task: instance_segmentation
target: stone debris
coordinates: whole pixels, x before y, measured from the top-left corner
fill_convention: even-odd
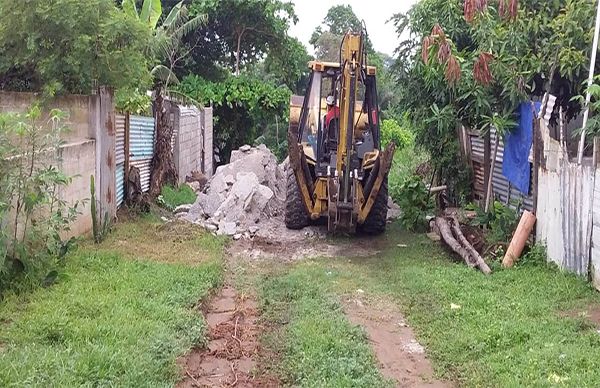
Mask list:
[[[255,147],[246,145],[232,152],[229,164],[220,166],[216,169],[214,176],[206,183],[203,191],[199,193],[196,202],[192,205],[184,218],[220,235],[235,236],[239,238],[256,235],[263,224],[272,218],[280,216],[283,212],[285,197],[285,162],[278,166],[276,158],[266,146],[262,145]]]
[[[390,221],[394,220],[399,218],[402,212],[401,211],[400,207],[395,203],[394,202],[391,197],[388,197],[388,207],[387,220]]]
[[[230,163],[218,167],[212,177],[198,194],[196,201],[186,212],[182,208],[180,217],[203,227],[209,231],[221,235],[233,236],[237,239],[245,238],[282,236],[286,234],[301,233],[306,239],[319,235],[318,231],[308,228],[301,231],[289,231],[285,229],[283,217],[286,194],[286,171],[289,166],[288,157],[280,165],[270,150],[264,145],[253,147],[245,145],[231,152]],[[390,198],[388,202],[388,220],[392,220],[400,216],[400,209]]]
[[[190,204],[184,204],[176,207],[173,212],[175,214],[182,213],[188,213],[192,205]]]

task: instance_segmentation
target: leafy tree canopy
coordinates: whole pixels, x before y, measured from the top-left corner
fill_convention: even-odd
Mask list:
[[[422,0],[413,6],[407,14],[394,15],[394,20],[399,36],[409,33],[409,38],[401,42],[397,50],[399,57],[396,66],[400,104],[409,113],[417,132],[417,142],[431,154],[432,162],[441,175],[451,180],[460,175],[455,166],[461,166],[458,156],[455,126],[460,122],[471,128],[484,130],[494,125],[499,132],[510,130],[514,121],[512,115],[519,102],[542,94],[548,87],[550,78],[555,77],[550,91],[559,96],[557,105],[563,105],[572,117],[580,108],[569,102],[572,95],[577,94],[587,75],[587,65],[593,32],[595,1],[589,0],[548,1],[543,2],[532,0],[510,1],[504,0],[484,2],[469,0],[462,1]]]
[[[0,0],[0,88],[24,91],[37,91],[44,90],[49,93],[89,93],[95,84],[112,86],[116,88],[146,85],[151,81],[148,70],[151,59],[145,54],[150,31],[143,24],[118,9],[112,0],[88,0],[84,2],[69,0],[40,0],[22,1]]]
[[[349,31],[355,32],[359,32],[363,30],[363,25],[361,21],[355,13],[350,5],[337,5],[331,7],[328,11],[321,25],[317,27],[313,33],[309,42],[314,46],[316,56],[319,60],[330,61],[338,61],[341,41],[345,33]],[[367,36],[366,47],[368,54],[375,53],[370,40]]]
[[[190,7],[192,14],[203,14],[207,16],[207,23],[205,27],[200,29],[187,40],[192,44],[196,41],[202,41],[202,48],[192,52],[190,60],[185,68],[189,72],[199,74],[206,74],[207,63],[215,63],[238,73],[246,66],[256,62],[271,51],[280,49],[286,42],[289,25],[296,22],[297,18],[292,3],[278,0],[249,0],[245,1],[229,0],[192,0]]]
[[[273,120],[274,116],[283,112],[287,113],[290,95],[290,90],[243,73],[238,76],[229,75],[225,80],[218,82],[212,82],[195,75],[185,77],[178,87],[180,92],[201,103],[212,104],[217,119],[215,123],[215,145],[218,147],[221,161],[228,160],[231,151],[245,144],[252,144],[261,132],[262,127]]]

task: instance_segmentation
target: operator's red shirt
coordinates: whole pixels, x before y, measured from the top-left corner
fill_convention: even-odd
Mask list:
[[[326,128],[329,128],[330,121],[334,119],[339,119],[340,114],[340,110],[339,107],[335,106],[333,108],[328,110],[326,116],[325,120]]]

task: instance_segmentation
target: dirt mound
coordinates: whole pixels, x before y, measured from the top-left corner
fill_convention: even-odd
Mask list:
[[[285,164],[278,165],[276,158],[266,146],[251,147],[247,145],[232,152],[229,164],[218,167],[214,175],[207,183],[203,191],[198,196],[196,201],[182,217],[187,220],[198,224],[218,234],[231,235],[254,235],[260,228],[263,221],[282,214],[285,197],[285,185],[284,172]]]

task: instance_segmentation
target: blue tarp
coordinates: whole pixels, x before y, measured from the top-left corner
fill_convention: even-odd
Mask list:
[[[533,119],[532,102],[522,102],[519,107],[519,118],[518,125],[511,133],[507,134],[504,143],[504,150],[502,171],[504,176],[521,192],[527,196],[529,193],[531,169],[528,158],[532,144],[533,134]],[[534,103],[536,112],[539,112],[541,104],[538,102]]]

